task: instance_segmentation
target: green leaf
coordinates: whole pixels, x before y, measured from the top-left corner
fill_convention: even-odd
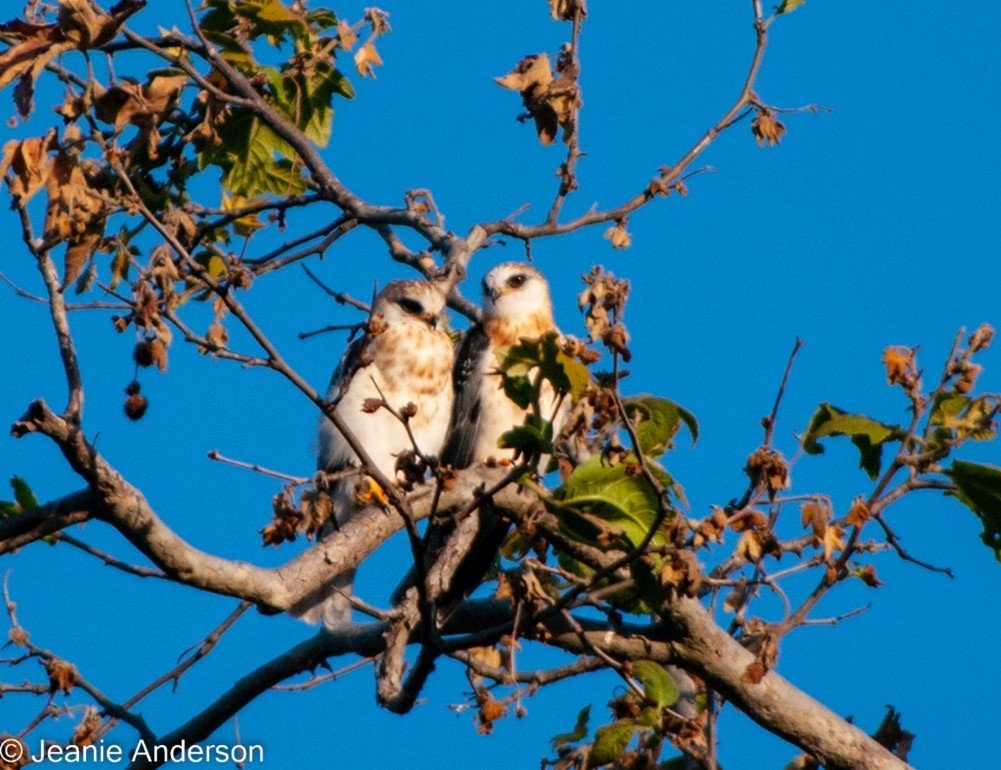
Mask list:
[[[980,539],[993,550],[997,559],[1001,562],[1001,467],[955,460],[947,473],[958,488],[954,495],[977,515],[981,519],[984,529]]]
[[[643,660],[632,663],[631,673],[634,678],[642,684],[646,698],[660,708],[669,707],[675,704],[679,697],[679,692],[675,682],[667,673],[662,665],[650,660]]]
[[[552,737],[551,744],[555,750],[565,749],[569,744],[578,742],[586,738],[588,731],[588,723],[590,715],[590,704],[581,709],[578,715],[574,728],[570,732],[556,735]]]
[[[553,453],[552,441],[553,437],[552,423],[529,413],[523,425],[514,427],[503,434],[498,441],[498,446],[502,448],[511,448],[516,450],[516,456],[534,457]]]
[[[10,484],[14,492],[16,502],[21,507],[21,513],[31,511],[40,505],[28,484],[20,476],[13,476],[10,480]]]
[[[636,726],[632,721],[623,719],[603,726],[595,731],[595,739],[588,757],[587,767],[591,768],[614,762],[621,757],[633,736]]]
[[[291,147],[270,128],[246,110],[236,110],[219,128],[222,145],[207,150],[199,155],[199,167],[204,168],[209,165],[215,165],[224,170],[222,184],[230,193],[250,198],[265,193],[277,195],[299,194],[305,190],[305,184],[298,164],[294,165],[291,160],[297,156]]]
[[[946,393],[938,396],[934,402],[930,417],[931,424],[936,425],[947,425],[950,420],[957,417],[970,402],[969,398],[965,396],[957,394]]]
[[[860,452],[860,467],[864,469],[871,479],[875,479],[880,473],[883,444],[900,440],[907,434],[898,426],[885,424],[863,415],[850,414],[828,403],[822,403],[815,412],[802,439],[803,450],[811,454],[822,454],[825,448],[818,442],[821,437],[849,436]]]
[[[212,277],[217,278],[224,276],[227,272],[226,262],[223,258],[216,254],[206,251],[195,256],[195,261],[202,265]]]
[[[782,0],[781,4],[775,8],[776,14],[783,14],[792,12],[804,4],[806,0]]]
[[[649,395],[640,395],[626,400],[623,404],[626,413],[633,422],[641,449],[645,455],[653,457],[661,455],[670,447],[673,438],[682,424],[685,424],[691,434],[693,445],[698,441],[698,422],[692,413],[670,400]]]
[[[589,383],[589,375],[585,365],[560,351],[557,333],[549,333],[537,339],[525,338],[515,345],[499,347],[496,352],[499,370],[504,376],[504,389],[508,397],[524,409],[529,408],[539,395],[535,380],[538,376],[548,381],[557,393],[569,395],[573,403],[577,402]]]
[[[595,457],[576,468],[560,489],[555,492],[554,500],[547,501],[570,531],[587,531],[589,522],[591,530],[600,533],[601,526],[587,519],[592,518],[610,524],[632,544],[637,545],[642,542],[657,516],[659,509],[659,498],[656,492],[642,475],[631,474],[627,469],[626,462],[613,466],[604,463],[600,457]],[[667,488],[673,483],[665,471],[655,464],[648,464],[655,475]],[[654,543],[662,542],[662,536],[659,532],[653,539]]]

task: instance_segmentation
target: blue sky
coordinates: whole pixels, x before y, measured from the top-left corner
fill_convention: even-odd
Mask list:
[[[599,229],[534,244],[536,263],[552,280],[559,322],[570,334],[583,331],[575,304],[580,275],[597,262],[634,282],[627,314],[635,354],[628,390],[666,395],[696,412],[703,429],[698,447],[681,446],[667,461],[699,516],[743,491],[743,463],[760,439],[759,420],[768,410],[794,337],[805,339],[780,416],[778,444],[789,456],[816,403],[826,401],[894,423],[906,418],[901,394],[886,387],[879,354],[886,344],[919,345],[925,371],[936,373],[958,326],[1001,322],[997,292],[1000,69],[996,57],[1001,8],[992,4],[810,2],[775,25],[757,92],[778,106],[828,105],[833,114],[786,116],[788,134],[779,148],[757,149],[745,123],[725,135],[702,157],[718,171],[691,179],[689,196],[657,202],[631,218],[632,249],[613,252]],[[401,202],[404,189],[427,186],[456,231],[534,203],[525,220],[540,218],[552,196],[561,150],[539,146],[530,127],[517,124],[518,96],[491,83],[527,53],[558,50],[567,28],[549,20],[544,1],[407,3],[387,2],[394,30],[382,43],[377,81],[355,82],[358,100],[340,104],[327,160],[347,185],[372,202]],[[796,631],[783,645],[780,672],[830,707],[872,730],[892,703],[917,739],[911,758],[916,767],[989,766],[997,757],[996,740],[985,729],[1000,717],[992,695],[1001,685],[995,646],[999,625],[992,607],[1000,567],[978,539],[978,521],[956,503],[930,492],[893,510],[890,519],[913,553],[956,569],[955,581],[882,556],[875,563],[885,588],[845,587],[820,606],[824,617],[871,602],[868,612],[837,627]],[[175,344],[168,374],[142,377],[151,405],[146,419],[133,425],[121,413],[122,389],[132,376],[131,337],[116,335],[103,315],[73,315],[88,391],[86,427],[98,446],[180,534],[203,549],[265,565],[284,562],[296,547],[262,550],[257,532],[267,521],[275,483],[204,459],[208,449],[305,476],[312,468],[313,409],[278,377],[202,357]],[[753,46],[748,3],[594,2],[584,35],[581,186],[567,212],[618,203],[642,187],[658,166],[672,162],[724,111],[738,91]],[[491,736],[476,735],[469,712],[456,717],[446,706],[463,701],[466,684],[458,664],[443,663],[413,714],[401,719],[376,708],[370,668],[303,694],[270,693],[239,716],[243,741],[264,743],[268,767],[329,767],[366,762],[386,767],[531,767],[586,702],[601,716],[617,682],[604,674],[552,687],[526,702],[528,717],[501,721]],[[90,680],[118,699],[161,673],[233,608],[234,601],[117,574],[66,547],[37,544],[5,560],[21,618],[37,642],[76,662]],[[246,303],[299,372],[322,388],[344,345],[337,334],[299,342],[296,332],[358,317],[333,304],[294,269],[259,281]],[[172,694],[150,699],[143,714],[158,733],[171,729],[245,672],[312,633],[292,620],[248,615]],[[58,405],[65,396],[46,312],[0,287],[0,423],[9,424],[39,394]],[[399,272],[374,236],[356,230],[314,268],[329,284],[363,297]],[[0,477],[20,473],[45,500],[79,486],[52,447],[39,437],[15,441],[0,433]],[[801,459],[792,472],[797,491],[828,491],[839,507],[871,488],[850,446],[831,442],[826,455]],[[727,767],[782,767],[795,751],[733,713],[724,722],[720,758]],[[358,590],[378,604],[398,578],[407,547],[395,539],[363,567]],[[27,287],[40,286],[9,213],[4,215],[10,246],[0,258],[0,270]],[[0,700],[0,730],[27,722],[39,703],[12,697]],[[175,4],[153,0],[132,26],[185,24]],[[120,538],[91,522],[81,536],[126,558],[138,558]],[[477,254],[470,272],[476,281],[493,263],[522,256],[518,243]],[[987,352],[983,386],[1001,390],[1001,354]],[[1001,453],[991,445],[970,448],[966,458],[998,463]],[[335,9],[353,20],[363,6],[346,2]],[[65,722],[38,735],[65,736]],[[289,221],[303,229],[321,214]]]

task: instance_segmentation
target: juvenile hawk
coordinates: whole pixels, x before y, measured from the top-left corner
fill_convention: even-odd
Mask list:
[[[455,351],[448,333],[439,326],[445,307],[445,298],[429,281],[413,280],[390,282],[376,298],[366,334],[348,347],[332,378],[326,397],[370,456],[377,469],[390,479],[394,478],[397,455],[414,447],[404,425],[386,409],[365,409],[367,399],[383,399],[399,413],[409,402],[416,406],[416,414],[409,420],[414,440],[423,454],[437,456],[442,450],[453,400],[452,371]],[[355,570],[339,575],[321,595],[311,597],[292,613],[312,623],[322,620],[327,629],[342,625],[350,620],[350,594]],[[358,458],[333,423],[323,417],[319,432],[318,469],[333,473],[359,464]],[[332,492],[336,507],[335,524],[326,524],[320,538],[349,520],[356,510],[355,487],[363,477],[353,476],[338,482]]]
[[[505,395],[502,376],[497,370],[497,347],[517,344],[523,338],[538,338],[550,332],[560,332],[554,321],[548,283],[540,272],[528,264],[512,262],[498,265],[488,272],[483,281],[483,321],[471,327],[465,336],[456,358],[455,379],[455,398],[449,435],[442,457],[444,463],[462,469],[492,457],[499,460],[512,459],[514,450],[498,448],[497,443],[502,434],[525,421],[526,412]],[[558,434],[569,410],[569,402],[565,399],[560,403],[551,387],[545,381],[541,400],[542,416],[553,423],[554,435]]]

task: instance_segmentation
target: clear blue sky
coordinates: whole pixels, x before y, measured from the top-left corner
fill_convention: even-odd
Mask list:
[[[579,274],[598,262],[635,283],[628,315],[635,355],[629,389],[663,394],[688,406],[702,421],[702,441],[667,458],[699,515],[741,493],[744,461],[757,442],[789,349],[797,335],[806,340],[781,415],[778,444],[789,455],[815,404],[824,400],[889,421],[905,420],[902,399],[885,386],[879,353],[886,344],[920,345],[925,370],[936,371],[958,326],[1001,322],[996,281],[1001,228],[998,207],[1001,6],[988,3],[809,3],[775,25],[758,90],[765,101],[785,107],[815,102],[834,108],[832,115],[787,117],[788,134],[780,148],[757,149],[746,124],[725,135],[703,157],[719,171],[692,179],[688,198],[660,201],[632,218],[633,248],[613,252],[597,230],[534,245],[537,264],[552,278],[559,320],[566,332],[582,332],[575,305]],[[492,83],[526,53],[557,50],[567,29],[549,20],[543,0],[497,3],[388,3],[394,30],[380,45],[378,81],[356,82],[358,101],[340,104],[326,158],[346,184],[373,202],[400,202],[405,188],[431,187],[450,227],[459,231],[532,202],[534,220],[551,196],[561,149],[540,147],[531,128],[514,122],[520,100]],[[965,509],[932,493],[894,510],[890,519],[914,553],[956,569],[954,581],[884,556],[875,562],[885,588],[844,587],[820,607],[823,616],[871,602],[869,612],[836,628],[809,628],[794,633],[781,648],[780,672],[831,707],[873,730],[891,703],[917,738],[911,758],[918,768],[991,767],[997,759],[995,694],[1001,686],[996,650],[998,565],[978,539],[978,521]],[[276,484],[204,459],[209,448],[293,473],[311,471],[312,407],[275,376],[204,358],[175,344],[168,374],[142,377],[152,404],[145,420],[133,425],[121,413],[122,389],[131,378],[131,337],[115,335],[105,317],[73,315],[85,369],[88,434],[180,534],[206,550],[267,565],[287,560],[296,546],[262,551],[257,532],[267,521]],[[585,30],[582,186],[567,209],[617,203],[641,187],[658,166],[674,161],[736,96],[752,47],[748,3],[594,2]],[[446,705],[463,701],[465,682],[458,664],[443,663],[413,714],[401,719],[375,707],[370,669],[304,694],[268,693],[239,716],[242,739],[265,744],[268,768],[331,768],[361,763],[400,768],[534,767],[553,734],[569,728],[579,707],[589,701],[600,716],[617,683],[606,675],[554,686],[527,702],[528,717],[501,721],[492,736],[477,736],[468,712],[456,718]],[[160,673],[232,609],[234,601],[117,574],[67,547],[37,544],[5,560],[22,620],[37,642],[76,662],[89,679],[119,700]],[[211,656],[184,678],[177,692],[149,700],[142,712],[158,733],[173,728],[242,674],[312,633],[292,620],[248,615]],[[260,281],[247,303],[299,371],[322,388],[343,347],[336,334],[300,343],[295,332],[354,319],[293,270]],[[46,312],[0,287],[0,423],[10,424],[38,394],[60,405],[64,392]],[[314,268],[332,285],[359,295],[399,273],[375,237],[356,230]],[[45,439],[14,440],[0,434],[0,476],[21,473],[45,500],[78,488],[78,482]],[[804,458],[792,469],[796,490],[829,492],[840,507],[871,487],[849,445],[830,444],[826,456]],[[735,714],[724,725],[720,757],[727,768],[782,768],[795,751]],[[406,546],[394,540],[363,568],[358,590],[378,604],[396,581]],[[1,270],[28,287],[40,285],[8,212]],[[0,701],[0,729],[23,725],[41,703],[15,695]],[[154,0],[133,26],[185,25],[177,4]],[[138,558],[120,538],[91,522],[81,536],[126,558]],[[474,279],[494,263],[522,255],[513,243],[476,256]],[[1001,390],[1001,354],[992,349],[983,385]],[[984,445],[966,457],[998,463],[1001,451]],[[343,3],[336,9],[353,20],[361,3]],[[68,736],[66,722],[38,734]]]

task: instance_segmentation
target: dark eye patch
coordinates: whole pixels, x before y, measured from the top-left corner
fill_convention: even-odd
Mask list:
[[[416,300],[406,297],[404,297],[398,300],[398,304],[408,313],[415,315],[423,314],[424,308],[422,304]]]
[[[528,277],[525,273],[519,273],[510,277],[507,281],[508,285],[513,288],[518,288],[524,284],[527,281]]]

